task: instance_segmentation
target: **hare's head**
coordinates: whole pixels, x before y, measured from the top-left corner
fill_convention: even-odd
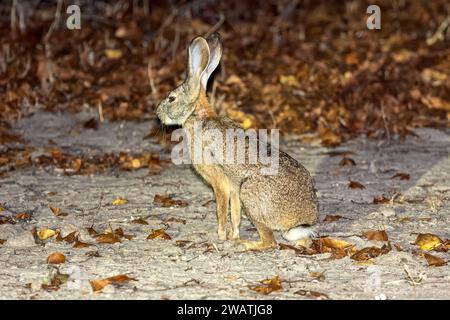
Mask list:
[[[200,36],[193,39],[188,49],[188,67],[186,80],[179,86],[170,92],[167,97],[162,100],[159,104],[156,113],[161,122],[167,125],[182,125],[194,111],[196,106],[197,101],[201,92],[206,92],[206,87],[208,79],[218,65],[222,54],[222,49],[220,37],[218,33],[214,33],[206,39]]]

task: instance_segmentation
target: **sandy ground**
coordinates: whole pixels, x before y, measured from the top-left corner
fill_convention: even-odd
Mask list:
[[[6,209],[3,215],[21,212],[33,212],[32,220],[24,223],[0,225],[0,239],[7,239],[0,247],[0,299],[194,299],[356,299],[411,299],[450,298],[450,266],[430,267],[424,258],[414,253],[416,233],[433,233],[445,239],[450,238],[450,132],[422,129],[416,131],[418,136],[406,139],[377,142],[359,138],[332,150],[317,146],[303,146],[293,136],[283,141],[283,148],[310,169],[315,178],[321,207],[321,221],[328,215],[342,215],[342,219],[332,222],[321,222],[317,227],[318,233],[350,242],[361,248],[383,244],[365,240],[360,235],[365,230],[386,229],[392,245],[398,245],[403,251],[394,249],[368,263],[358,263],[348,257],[336,260],[325,254],[309,256],[298,255],[292,250],[276,250],[269,252],[241,252],[231,243],[217,241],[214,194],[188,166],[170,166],[152,177],[144,169],[132,172],[123,171],[89,176],[68,176],[53,168],[29,168],[5,173],[0,179],[0,206]],[[159,146],[142,139],[149,131],[150,122],[135,123],[131,122],[104,123],[97,132],[90,129],[77,130],[79,123],[90,116],[86,113],[74,116],[39,113],[19,121],[14,128],[30,143],[37,148],[36,155],[52,140],[65,152],[99,154],[107,152],[159,150]],[[60,229],[63,236],[73,231],[80,231],[80,240],[91,244],[89,248],[76,249],[70,244],[49,239],[43,244],[36,244],[31,232],[32,227]],[[46,263],[47,256],[56,250],[66,255],[66,262],[59,267],[60,272],[69,275],[69,279],[55,292],[40,288],[56,270]],[[100,232],[110,225],[113,229],[120,227],[135,238],[112,244],[98,244],[85,230],[92,225]],[[119,285],[108,285],[100,292],[94,293],[88,281],[126,273],[137,280]],[[283,289],[266,295],[252,291],[248,286],[257,285],[262,279],[281,277]],[[176,199],[188,201],[188,206],[183,208],[161,208],[152,203],[155,194],[173,194]],[[151,230],[165,227],[163,221],[170,218],[183,218],[187,223],[170,222],[167,231],[173,240],[146,240]],[[333,157],[333,152],[344,150],[354,152],[349,156],[356,161],[356,166],[340,166],[341,155]],[[372,199],[378,195],[392,196],[397,193],[402,193],[393,204],[375,205]],[[257,234],[248,220],[244,220],[241,226],[241,238],[256,238]],[[48,206],[60,207],[68,216],[55,217]],[[390,179],[397,172],[410,173],[411,180]],[[349,179],[362,183],[366,189],[348,189]],[[113,206],[112,201],[118,197],[126,198],[129,202],[121,206]],[[137,217],[146,218],[148,225],[130,223]],[[450,253],[432,253],[448,261]],[[87,252],[97,250],[100,257],[87,256]],[[176,244],[180,240],[186,241],[184,248]],[[286,242],[277,235],[280,242]]]

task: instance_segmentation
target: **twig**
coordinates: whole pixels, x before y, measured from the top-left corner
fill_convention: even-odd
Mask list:
[[[104,121],[103,111],[102,104],[102,103],[99,99],[97,106],[99,117],[100,123],[103,123]]]
[[[435,33],[430,37],[426,39],[426,43],[431,46],[432,45],[439,41],[443,41],[445,37],[445,33],[450,24],[450,16],[448,16],[439,26]]]
[[[44,38],[44,42],[47,43],[55,28],[56,28],[60,21],[61,17],[61,11],[63,3],[63,1],[62,0],[58,0],[57,5],[56,11],[55,13],[55,17],[53,22],[49,29]]]
[[[209,37],[209,36],[215,32],[220,29],[220,28],[223,24],[225,21],[225,17],[223,13],[220,13],[219,16],[219,21],[205,34],[205,38]]]
[[[381,109],[382,117],[385,129],[387,136],[387,138],[390,142],[391,138],[390,131],[388,125],[384,109],[384,104],[385,103],[381,102]]]
[[[149,61],[147,70],[151,92],[154,102],[158,101],[157,100],[156,93],[157,92],[153,76],[152,68],[151,63],[151,61]]]

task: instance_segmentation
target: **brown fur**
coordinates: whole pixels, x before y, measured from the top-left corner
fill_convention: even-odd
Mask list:
[[[318,214],[318,205],[314,189],[313,181],[308,171],[294,159],[282,151],[279,151],[279,172],[274,175],[261,175],[261,169],[265,166],[261,163],[251,164],[247,163],[237,164],[216,163],[212,164],[194,163],[193,167],[213,189],[216,199],[218,223],[218,236],[222,241],[226,238],[236,240],[250,250],[264,250],[276,247],[276,241],[272,230],[287,231],[300,225],[311,225],[317,222]],[[191,156],[193,151],[194,125],[197,121],[202,121],[202,128],[203,132],[213,129],[220,131],[224,142],[226,129],[240,129],[239,125],[227,117],[218,116],[208,102],[205,92],[207,79],[217,65],[221,55],[221,44],[219,34],[214,34],[207,39],[200,37],[195,38],[189,47],[188,76],[185,82],[171,92],[167,98],[160,102],[156,113],[164,124],[181,124],[186,131],[190,148]],[[239,240],[239,229],[242,206],[247,216],[256,227],[260,237],[260,241]],[[208,147],[214,156],[224,153],[226,146],[225,142],[219,146],[206,138],[202,140],[203,148]],[[231,229],[227,235],[228,217],[231,210]],[[230,141],[236,146],[237,140]],[[248,145],[244,151],[248,154]]]

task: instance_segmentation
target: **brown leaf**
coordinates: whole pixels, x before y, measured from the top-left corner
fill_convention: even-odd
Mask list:
[[[96,237],[96,241],[99,243],[106,244],[113,244],[119,242],[121,242],[119,237],[112,233],[104,233],[106,234],[101,234]]]
[[[398,178],[401,180],[410,180],[410,175],[406,173],[397,172],[399,173],[396,173],[393,177],[392,175],[391,179]]]
[[[385,254],[391,251],[392,248],[389,242],[388,245],[383,245],[383,247],[382,248],[374,247],[367,247],[360,250],[353,254],[350,258],[357,261],[365,261],[370,259],[375,258],[383,254]]]
[[[170,197],[159,195],[158,194],[154,196],[154,200],[153,201],[154,203],[159,205],[162,207],[185,207],[189,204],[187,202],[180,200],[175,200],[170,198]]]
[[[125,234],[122,228],[118,228],[114,231],[115,235],[116,235],[122,238],[124,238],[128,240],[130,240],[135,236],[131,235]]]
[[[373,203],[376,204],[385,204],[390,202],[390,199],[389,199],[382,195],[374,197]]]
[[[148,225],[148,222],[142,218],[138,218],[133,220],[132,219],[132,223],[144,225]]]
[[[2,245],[8,240],[5,239],[0,239],[0,245]]]
[[[44,290],[49,291],[56,291],[60,289],[61,284],[66,283],[69,277],[69,275],[60,273],[58,270],[57,273],[45,284],[46,283],[41,284],[41,288]]]
[[[75,171],[76,172],[77,172],[81,169],[82,165],[82,160],[80,158],[76,158],[76,159],[71,160],[69,165],[71,169]]]
[[[183,248],[184,247],[188,244],[192,242],[193,241],[185,240],[177,240],[176,242],[176,246]]]
[[[354,246],[354,245],[346,241],[340,239],[336,239],[325,237],[319,239],[322,241],[322,245],[328,247],[328,248],[341,249],[345,249]]]
[[[333,259],[340,259],[345,257],[351,253],[355,250],[355,246],[352,244],[343,240],[338,239],[334,239],[326,237],[324,237],[317,239],[313,239],[311,247],[312,251],[313,250],[317,253],[331,253]]]
[[[100,255],[98,251],[94,250],[95,251],[89,251],[85,253],[86,256],[91,257],[100,257]]]
[[[75,242],[73,246],[73,248],[79,249],[82,248],[90,247],[90,244],[82,242],[78,240],[78,237],[77,237]]]
[[[146,238],[151,240],[156,239],[160,239],[169,240],[173,239],[165,232],[165,229],[159,229],[155,230],[152,230],[152,233]]]
[[[293,294],[299,294],[297,295],[305,296],[309,298],[314,298],[320,300],[328,300],[330,299],[329,296],[323,293],[315,291],[309,290],[302,290],[302,289],[297,291]]]
[[[77,235],[78,233],[77,231],[73,231],[63,238],[63,240],[70,244],[74,243],[77,239]]]
[[[360,250],[353,254],[350,258],[357,261],[365,261],[374,258],[378,257],[381,253],[381,249],[376,247],[367,247]]]
[[[107,279],[102,279],[98,280],[92,280],[91,279],[90,284],[94,292],[100,291],[101,290],[106,286],[112,283],[111,282],[111,281]]]
[[[431,255],[431,254],[424,252],[423,251],[422,255],[427,261],[429,266],[442,266],[447,264],[447,262],[443,259],[439,257]]]
[[[363,236],[369,240],[374,241],[388,241],[388,236],[385,230],[370,230],[363,233]]]
[[[32,214],[23,212],[24,213],[21,213],[15,214],[15,219],[25,221],[30,220],[32,218]]]
[[[98,233],[93,227],[89,227],[88,229],[87,227],[87,230],[90,236],[92,237],[96,237],[98,234]]]
[[[298,246],[288,245],[290,244],[279,243],[279,249],[282,250],[291,249],[289,250],[294,250],[296,254],[307,255],[312,255],[317,253],[313,250],[302,246],[296,247]]]
[[[349,186],[347,187],[354,189],[365,189],[365,186],[358,182],[354,181],[351,181],[350,179]]]
[[[91,280],[90,283],[93,290],[95,292],[102,290],[105,286],[112,284],[127,283],[125,282],[133,281],[137,281],[137,280],[126,275],[122,274],[103,279],[97,280]]]
[[[339,215],[326,215],[326,216],[323,220],[323,222],[332,222],[340,220],[343,217]]]
[[[62,253],[58,252],[55,252],[51,254],[47,257],[47,263],[50,264],[61,264],[65,262],[65,257]]]
[[[51,154],[53,158],[54,159],[58,161],[59,161],[63,158],[61,150],[57,148],[53,148],[51,151]]]
[[[178,223],[184,224],[184,225],[186,224],[186,220],[184,219],[171,217],[171,218],[164,220],[164,222],[165,224],[173,222]]]
[[[283,289],[282,284],[282,280],[278,277],[280,276],[276,276],[276,277],[263,280],[262,279],[261,284],[263,285],[249,286],[250,289],[259,293],[267,295],[268,294],[274,291],[278,291]]]
[[[60,208],[58,207],[50,207],[52,206],[49,207],[54,215],[58,217],[59,216],[67,216],[67,213],[62,213]]]
[[[356,164],[354,160],[345,156],[344,156],[340,162],[339,163],[340,166],[355,166]]]

